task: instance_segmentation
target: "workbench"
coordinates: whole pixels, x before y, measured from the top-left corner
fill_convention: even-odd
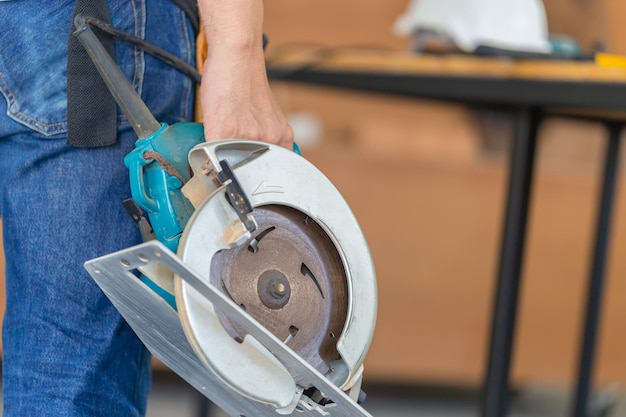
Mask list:
[[[338,87],[348,89],[465,104],[470,106],[503,109],[511,112],[516,118],[515,136],[510,159],[509,176],[496,286],[493,302],[488,358],[485,371],[481,408],[483,417],[498,417],[506,415],[511,363],[526,236],[529,203],[531,194],[538,129],[545,117],[552,114],[597,121],[605,124],[608,138],[589,277],[586,312],[581,338],[576,389],[571,409],[573,417],[587,416],[605,268],[616,182],[621,131],[626,115],[626,68],[601,66],[592,61],[547,60],[517,60],[504,58],[451,55],[415,55],[407,52],[359,49],[277,48],[268,55],[268,72],[271,79]]]

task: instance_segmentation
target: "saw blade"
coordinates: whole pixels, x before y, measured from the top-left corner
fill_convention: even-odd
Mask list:
[[[242,308],[321,373],[328,374],[331,370],[333,361],[340,359],[335,342],[345,326],[348,306],[347,297],[347,279],[340,256],[331,240],[321,227],[306,215],[292,208],[278,205],[270,205],[254,209],[254,215],[259,227],[244,245],[218,252],[213,258],[210,276],[211,284],[220,289]],[[227,332],[237,340],[243,340],[245,333],[230,319],[218,310],[217,315]],[[308,387],[306,380],[291,369],[290,371],[299,386]]]

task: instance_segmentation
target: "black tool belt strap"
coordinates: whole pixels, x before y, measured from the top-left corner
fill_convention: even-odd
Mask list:
[[[93,16],[110,24],[110,14],[105,0],[76,0],[68,40],[67,75],[67,95],[68,145],[82,147],[98,147],[110,145],[116,143],[117,127],[117,106],[115,101],[84,48],[73,34],[74,30],[73,19],[78,14]],[[114,39],[98,35],[99,39],[109,54],[114,57]]]
[[[115,101],[84,48],[73,34],[74,30],[73,20],[76,15],[80,14],[93,17],[105,23],[110,24],[111,20],[106,0],[76,0],[69,32],[68,43],[67,72],[67,103],[68,137],[67,141],[69,145],[84,148],[92,148],[113,145],[117,140],[117,105]],[[199,25],[199,18],[196,0],[170,0],[184,11],[197,33]],[[114,38],[97,33],[99,39],[110,55],[114,57]]]

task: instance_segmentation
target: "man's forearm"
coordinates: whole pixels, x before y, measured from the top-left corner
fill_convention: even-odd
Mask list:
[[[244,51],[252,49],[257,50],[262,47],[263,15],[263,0],[199,0],[199,7],[205,30],[210,54],[212,49],[230,49],[230,52]]]
[[[207,43],[207,57],[204,63],[202,81],[200,92],[206,141],[230,138],[237,138],[263,141],[283,146],[289,149],[293,147],[293,132],[273,95],[268,82],[264,58],[262,37],[263,27],[263,0],[198,0]]]

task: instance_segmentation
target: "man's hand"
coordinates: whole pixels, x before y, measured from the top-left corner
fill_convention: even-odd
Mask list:
[[[262,29],[263,9],[262,0],[208,0],[199,3],[206,34],[208,46],[207,59],[204,63],[200,95],[206,141],[232,138],[258,140],[280,145],[290,149],[293,145],[293,131],[289,126],[270,89],[267,78],[262,45]]]

